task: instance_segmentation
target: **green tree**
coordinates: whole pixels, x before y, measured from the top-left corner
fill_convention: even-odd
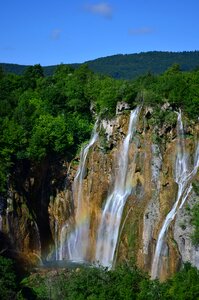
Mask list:
[[[16,293],[16,287],[17,289],[16,282],[16,275],[14,269],[14,265],[12,260],[0,256],[0,296],[2,300],[11,300],[15,299]]]
[[[168,299],[179,300],[191,300],[198,299],[199,297],[199,271],[196,267],[192,267],[190,263],[186,263],[182,269],[182,270],[176,273],[168,282],[168,287],[166,293]]]
[[[179,73],[181,70],[180,65],[176,63],[172,64],[172,66],[168,68],[165,72],[166,75],[167,73],[167,75]]]
[[[167,283],[160,283],[159,280],[151,280],[147,278],[140,283],[140,291],[137,297],[137,300],[161,300],[168,299],[166,296],[167,287]],[[172,299],[171,297],[170,300]]]
[[[69,128],[66,127],[65,118],[62,114],[56,117],[46,114],[47,115],[42,115],[38,118],[37,122],[33,128],[29,146],[28,151],[30,159],[40,160],[50,153],[55,152],[62,153],[65,149],[73,144],[73,136]]]
[[[37,85],[37,80],[44,77],[43,69],[40,64],[35,64],[37,65],[27,67],[24,72],[23,79],[23,87],[25,90],[28,89],[35,89]]]

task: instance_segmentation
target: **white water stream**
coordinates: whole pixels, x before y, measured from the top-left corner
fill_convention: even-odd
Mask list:
[[[178,113],[177,128],[178,141],[177,148],[177,154],[175,166],[175,180],[178,185],[178,191],[177,195],[176,200],[171,210],[166,217],[166,218],[159,233],[152,265],[151,274],[151,278],[154,279],[158,277],[159,273],[160,258],[164,240],[164,238],[170,224],[175,217],[178,210],[182,207],[191,191],[192,187],[191,182],[192,179],[195,175],[199,166],[199,143],[196,149],[195,157],[194,161],[194,165],[191,171],[189,170],[188,165],[188,156],[185,150],[185,142],[182,118],[181,112]]]
[[[0,216],[0,231],[2,231],[2,230],[3,225],[2,227],[3,220],[1,214]]]
[[[128,165],[129,159],[128,157],[129,147],[133,137],[136,131],[136,127],[140,110],[140,107],[137,108],[131,112],[127,135],[124,140],[118,155],[118,171],[116,175],[113,190],[111,194],[107,198],[105,206],[102,213],[101,222],[99,226],[97,238],[96,251],[96,255],[95,260],[104,266],[111,267],[113,263],[114,256],[117,243],[120,224],[122,216],[123,209],[127,199],[130,194],[132,190],[132,186],[128,182]]]
[[[67,252],[67,258],[72,261],[85,261],[88,247],[89,243],[89,227],[90,223],[89,214],[89,203],[84,199],[83,190],[83,181],[85,174],[87,157],[90,149],[98,139],[98,134],[97,132],[98,120],[95,125],[89,142],[82,150],[80,156],[80,161],[78,169],[76,175],[74,179],[73,188],[73,198],[77,206],[75,216],[75,229],[69,235],[66,241],[66,233],[68,225],[67,223],[62,227],[60,239],[59,259],[62,260]]]

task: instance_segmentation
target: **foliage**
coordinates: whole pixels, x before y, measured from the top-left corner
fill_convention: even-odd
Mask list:
[[[95,106],[96,111],[103,116],[110,117],[114,116],[116,107],[117,101],[122,100],[121,89],[121,87],[123,83],[121,81],[117,81],[113,79],[110,77],[100,77],[96,76],[92,78],[91,79],[86,87],[87,89],[87,94],[91,99]]]
[[[192,70],[199,65],[199,51],[189,52],[167,52],[151,51],[146,53],[142,52],[137,54],[133,54],[125,55],[120,54],[97,59],[92,61],[87,62],[90,68],[94,71],[101,74],[105,74],[117,79],[134,79],[148,72],[151,72],[155,74],[160,74],[167,70],[171,65],[176,64],[180,65],[181,69],[184,71],[188,71]]]
[[[140,292],[138,295],[137,299],[140,300],[161,300],[159,299],[163,300],[167,298],[165,297],[166,291],[166,284],[163,284],[158,281],[160,280],[152,280],[146,279],[142,281],[140,285]]]
[[[194,231],[192,235],[192,241],[194,245],[198,246],[199,244],[199,202],[197,202],[193,207],[191,210],[191,215],[192,219],[191,222],[194,227]],[[197,198],[199,195],[199,182],[197,181],[196,181],[192,183],[194,191],[195,191]]]
[[[140,290],[140,281],[145,278],[143,273],[134,266],[130,267],[125,265],[109,271],[105,268],[99,267],[82,267],[67,273],[61,273],[57,276],[47,279],[39,275],[23,280],[22,284],[31,288],[37,295],[39,299],[48,299],[50,296],[53,299],[58,299],[61,297],[63,299],[77,300],[90,299],[113,299],[117,300],[124,299],[129,300],[134,298]]]
[[[127,264],[119,266],[114,270],[110,270],[100,267],[81,267],[72,270],[58,271],[51,271],[48,273],[34,274],[26,278],[22,282],[22,290],[23,292],[25,287],[29,292],[36,295],[35,299],[52,299],[56,300],[60,299],[81,300],[107,300],[111,299],[118,300],[129,300],[133,299],[144,300],[193,300],[198,299],[199,293],[199,271],[188,263],[186,263],[180,271],[175,274],[168,280],[162,283],[158,280],[150,280],[148,276],[137,268],[134,264],[132,265]]]
[[[16,275],[14,269],[13,261],[10,259],[5,258],[1,256],[0,257],[0,296],[2,300],[11,300],[15,299],[16,289]]]
[[[192,267],[190,263],[186,263],[180,272],[176,273],[171,280],[168,281],[168,286],[165,293],[167,298],[165,299],[181,300],[185,300],[198,299],[199,297],[199,271],[196,267]]]
[[[66,152],[71,153],[73,156],[77,150],[79,145],[88,138],[92,129],[93,122],[90,110],[90,98],[86,96],[85,89],[88,81],[92,74],[87,66],[83,66],[79,69],[75,71],[70,67],[62,65],[56,71],[54,76],[47,78],[44,77],[42,67],[38,65],[27,67],[23,76],[7,75],[1,72],[0,83],[0,98],[1,104],[0,117],[1,115],[0,124],[1,129],[0,134],[0,193],[5,192],[9,173],[11,168],[18,161],[29,160],[33,162],[41,161],[48,156],[58,155],[62,155]]]
[[[32,299],[38,299],[43,300],[51,298],[49,297],[48,297],[50,293],[48,291],[48,286],[46,282],[45,284],[45,277],[43,276],[38,275],[34,276],[30,277],[32,278],[25,277],[21,282],[21,289],[18,294],[18,299],[16,300],[23,300],[25,295],[23,294],[27,294],[27,293],[33,297]],[[30,298],[29,296],[28,299]]]
[[[153,111],[153,113],[150,119],[149,118],[149,123],[154,126],[158,126],[160,127],[164,125],[166,126],[168,125],[172,126],[172,127],[176,125],[177,119],[177,114],[173,111],[167,111],[162,109],[158,107]]]
[[[192,184],[194,192],[196,193],[196,196],[199,196],[199,181],[194,181]]]

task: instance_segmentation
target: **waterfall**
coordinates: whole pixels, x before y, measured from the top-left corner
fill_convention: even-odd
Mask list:
[[[57,258],[55,259],[62,260],[66,257],[66,250],[65,252],[66,244],[66,239],[67,233],[68,223],[65,223],[62,227],[61,229],[59,241],[60,241],[60,245],[58,251],[56,249],[56,253],[58,252]]]
[[[2,231],[2,227],[4,227],[2,225],[3,221],[1,213],[0,215],[0,231]]]
[[[0,198],[0,231],[4,230],[3,229],[3,213],[4,215],[6,205],[5,204],[5,197],[4,199],[1,195]]]
[[[178,191],[177,195],[176,200],[171,210],[167,215],[159,234],[157,242],[154,256],[152,265],[151,274],[152,279],[158,278],[160,257],[164,239],[166,233],[170,224],[175,217],[177,212],[183,205],[192,189],[191,180],[195,175],[199,166],[199,143],[196,149],[194,164],[192,171],[190,172],[188,168],[188,157],[185,150],[185,143],[183,126],[182,119],[181,110],[178,114],[177,125],[177,134],[178,138],[177,145],[177,154],[175,166],[175,181],[178,185]]]
[[[97,127],[98,125],[98,120],[97,120],[94,127],[89,143],[82,149],[80,156],[80,161],[78,169],[76,175],[74,179],[73,188],[73,200],[77,199],[76,200],[77,206],[75,216],[75,228],[73,232],[71,232],[67,238],[67,241],[65,241],[66,231],[68,224],[65,224],[62,228],[61,233],[60,244],[60,248],[59,259],[62,260],[67,252],[68,260],[77,261],[85,261],[88,247],[89,243],[89,227],[90,223],[89,216],[89,203],[84,199],[83,194],[83,180],[85,175],[86,169],[86,163],[88,154],[90,149],[98,139]]]
[[[58,223],[56,219],[55,218],[54,225],[54,235],[55,249],[55,259],[58,260],[59,258],[58,243]]]
[[[138,107],[133,111],[131,112],[127,135],[124,140],[118,155],[118,171],[116,175],[113,189],[112,193],[108,197],[105,206],[102,213],[101,222],[99,226],[97,238],[96,251],[96,255],[95,260],[104,266],[111,267],[113,262],[118,236],[120,224],[122,216],[123,209],[127,199],[131,192],[132,186],[128,184],[128,157],[129,147],[133,136],[135,135],[139,112],[140,112],[140,107]]]

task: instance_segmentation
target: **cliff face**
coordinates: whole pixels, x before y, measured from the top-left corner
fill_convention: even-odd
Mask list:
[[[14,167],[8,183],[8,196],[0,198],[0,251],[8,253],[8,256],[14,257],[16,256],[28,263],[34,264],[41,261],[41,257],[45,260],[50,250],[54,245],[49,220],[48,209],[50,198],[52,195],[56,196],[58,189],[63,189],[66,178],[66,166],[62,166],[62,162],[58,161],[53,165],[50,160],[46,160],[39,164],[34,166],[27,162],[24,162]]]
[[[128,150],[128,168],[125,181],[126,188],[130,187],[130,192],[124,203],[122,216],[121,220],[117,222],[118,232],[117,244],[114,250],[114,263],[134,258],[139,267],[151,273],[155,263],[157,268],[156,275],[162,279],[169,277],[179,266],[182,262],[189,261],[199,268],[199,249],[192,245],[191,238],[193,228],[190,224],[190,215],[187,209],[187,205],[191,208],[198,199],[191,187],[191,182],[199,179],[198,175],[195,169],[199,128],[197,124],[190,124],[184,119],[184,135],[180,137],[177,126],[169,123],[158,124],[159,120],[153,117],[153,110],[144,108],[140,111],[136,126],[136,130],[130,142]],[[117,188],[118,170],[121,166],[117,156],[122,155],[121,148],[128,131],[129,121],[129,110],[119,114],[111,121],[102,121],[98,127],[99,136],[90,148],[86,157],[81,184],[81,196],[74,188],[74,179],[78,171],[78,158],[67,164],[61,166],[59,171],[62,175],[54,182],[53,166],[49,167],[49,162],[42,166],[39,174],[32,172],[26,175],[26,187],[20,192],[10,187],[10,194],[7,200],[7,216],[1,216],[1,226],[3,231],[8,233],[17,249],[29,255],[34,253],[48,259],[70,259],[71,244],[76,242],[81,234],[85,241],[85,234],[82,229],[87,228],[87,242],[84,260],[96,261],[96,253],[98,245],[99,230],[107,200],[113,190]],[[160,233],[165,224],[168,214],[173,208],[178,197],[180,184],[176,179],[176,163],[179,151],[179,143],[182,139],[186,156],[187,175],[194,170],[186,184],[184,192],[180,197],[175,213],[164,233],[162,241],[160,241]],[[168,108],[162,108],[173,116],[173,124],[177,124],[177,114]],[[161,244],[157,264],[154,261],[157,245]],[[65,178],[65,186],[57,184]],[[111,221],[112,215],[107,217],[106,223]],[[180,208],[183,199],[186,201]],[[67,242],[70,238],[71,242]]]

